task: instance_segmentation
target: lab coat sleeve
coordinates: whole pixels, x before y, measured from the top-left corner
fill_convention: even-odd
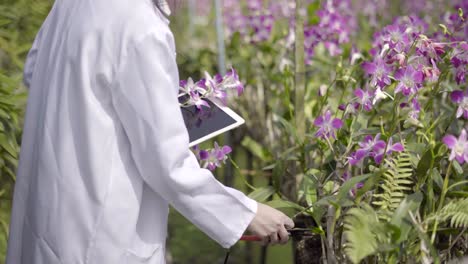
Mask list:
[[[129,47],[128,52],[117,72],[115,84],[111,86],[113,97],[113,103],[117,114],[130,141],[132,155],[138,170],[145,182],[172,205],[177,210],[209,236],[222,246],[228,248],[238,241],[240,237],[256,214],[257,203],[238,191],[224,186],[216,180],[209,170],[201,168],[195,156],[189,149],[189,139],[177,98],[178,90],[178,75],[174,52],[170,50],[170,45],[167,39],[173,37],[168,33],[164,34],[157,32],[144,37],[136,44]]]

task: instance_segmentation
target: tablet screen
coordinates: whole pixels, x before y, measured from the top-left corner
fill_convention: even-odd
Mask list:
[[[189,138],[190,142],[193,142],[211,134],[213,134],[230,126],[237,123],[237,121],[212,102],[208,100],[207,101],[210,106],[210,108],[203,106],[202,110],[198,110],[196,106],[182,107],[181,108],[185,124],[189,133]],[[178,101],[183,102],[183,97],[180,97]]]

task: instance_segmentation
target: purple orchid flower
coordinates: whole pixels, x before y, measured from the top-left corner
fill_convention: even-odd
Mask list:
[[[227,89],[236,89],[237,91],[238,96],[239,96],[243,93],[244,89],[244,86],[241,81],[240,83],[239,77],[235,69],[234,68],[230,68],[232,69],[228,70],[222,81],[222,85]]]
[[[458,85],[465,83],[466,79],[468,60],[468,43],[464,42],[463,42],[453,50],[453,54],[451,60],[452,63],[455,69],[455,79]]]
[[[444,47],[445,49],[445,44],[438,42],[434,42],[434,40],[430,39],[425,36],[421,36],[416,45],[417,53],[422,56],[424,57],[431,58],[437,60],[439,60],[441,55],[445,52]]]
[[[359,164],[363,159],[358,158],[357,154],[356,152],[352,152],[350,156],[348,157],[347,158],[350,165],[355,166]]]
[[[315,135],[318,137],[325,138],[323,139],[328,138],[332,137],[332,138],[336,139],[336,133],[335,131],[339,129],[343,126],[343,123],[341,119],[337,118],[332,119],[330,110],[327,110],[325,114],[325,115],[317,117],[314,122],[315,126],[319,127],[319,128]]]
[[[209,73],[205,72],[205,77],[198,86],[206,90],[204,96],[208,98],[221,101],[225,106],[227,103],[227,89],[236,89],[239,96],[243,92],[244,88],[243,84],[240,81],[236,71],[232,67],[224,77],[217,73],[214,77],[211,77]]]
[[[436,64],[434,61],[435,60],[431,60],[432,67],[427,66],[423,66],[422,70],[424,77],[425,80],[429,83],[436,83],[438,80],[441,73]]]
[[[332,57],[343,53],[343,49],[341,44],[350,42],[350,37],[355,30],[356,24],[355,16],[350,11],[351,5],[351,1],[329,1],[327,2],[323,2],[322,7],[315,13],[319,19],[318,23],[313,25],[308,25],[305,29],[305,39],[306,63],[311,65],[314,54],[315,47],[320,43],[322,43]],[[281,1],[270,1],[273,2],[283,2]]]
[[[451,94],[451,100],[455,103],[459,104],[456,114],[456,117],[459,118],[463,115],[464,119],[468,119],[468,89],[466,89],[465,92],[461,91],[453,91]]]
[[[464,83],[465,83],[466,79],[467,72],[466,67],[467,66],[460,66],[455,69],[455,79],[456,83],[460,85]]]
[[[231,147],[227,146],[220,147],[217,142],[214,143],[214,147],[213,149],[205,150],[200,150],[199,153],[199,157],[200,159],[203,163],[203,167],[208,169],[212,171],[224,164],[228,158],[227,154],[231,153],[232,151]]]
[[[179,85],[179,89],[180,93],[179,96],[184,95],[189,95],[193,92],[198,93],[203,95],[206,91],[206,88],[203,87],[200,82],[195,83],[192,79],[192,78],[187,79],[189,80],[181,80]]]
[[[348,156],[348,161],[349,161],[351,165],[355,165],[361,162],[364,158],[369,157],[375,157],[375,155],[374,150],[378,149],[385,148],[386,144],[385,141],[381,140],[380,139],[381,134],[379,133],[374,137],[370,135],[366,136],[363,141],[358,143],[360,147],[357,151],[353,152],[349,158]]]
[[[207,98],[214,100],[216,100],[216,99],[220,101],[225,105],[227,104],[227,94],[222,85],[222,77],[218,74],[216,74],[213,79],[208,73],[205,73],[206,77],[206,78],[201,80],[200,83],[203,83],[199,85],[205,89],[206,89],[206,93],[203,95]]]
[[[358,113],[361,106],[361,104],[357,102],[352,103],[342,104],[338,106],[338,109],[345,112],[345,116],[354,115]]]
[[[372,106],[373,106],[372,102],[374,95],[375,94],[371,91],[367,90],[368,91],[362,91],[364,90],[357,88],[354,92],[355,95],[359,98],[359,102],[363,107],[366,111],[368,111],[372,110]]]
[[[375,138],[370,135],[367,135],[362,142],[357,143],[360,147],[356,152],[356,156],[361,159],[365,157],[366,156],[371,156],[371,157],[375,156],[373,153],[374,149],[385,148],[386,142],[380,139],[381,134],[379,132],[375,137]]]
[[[466,65],[468,62],[468,43],[464,42],[461,43],[461,44],[454,48],[453,53],[451,57],[451,61],[454,67],[457,68],[461,66]]]
[[[405,31],[409,34],[414,38],[415,38],[427,31],[427,30],[429,26],[425,21],[416,16],[412,15],[411,16],[405,17],[403,17],[407,19],[404,21],[400,22],[403,23],[407,30]]]
[[[397,71],[395,75],[395,79],[399,81],[400,81],[396,87],[395,89],[395,93],[403,92],[401,93],[406,96],[407,96],[411,94],[415,94],[419,89],[422,85],[423,81],[423,75],[422,71],[418,70],[415,70],[412,66],[408,66],[405,68],[403,68]]]
[[[451,151],[451,153],[449,157],[449,161],[455,159],[461,164],[465,163],[463,162],[468,162],[468,146],[467,133],[465,129],[463,129],[458,139],[455,136],[451,135],[446,135],[442,140],[447,146]]]
[[[400,143],[392,144],[392,139],[390,138],[387,145],[383,146],[380,145],[376,146],[378,145],[375,146],[373,151],[375,156],[374,157],[374,161],[378,164],[380,164],[382,161],[385,151],[386,146],[387,146],[386,154],[390,154],[394,152],[399,152],[404,151],[404,146]]]
[[[270,14],[262,14],[258,15],[254,15],[250,17],[250,23],[254,33],[252,39],[253,43],[266,41],[270,38],[273,26],[275,21],[274,17]]]
[[[183,106],[196,106],[198,110],[202,110],[202,106],[211,107],[205,99],[217,100],[226,105],[228,96],[227,89],[236,89],[239,96],[243,92],[244,88],[243,84],[239,81],[239,77],[234,69],[232,67],[224,77],[217,73],[213,78],[205,71],[205,78],[195,83],[190,77],[188,80],[181,80],[179,86],[179,96],[186,96],[187,100],[180,105]]]
[[[388,43],[389,43],[390,48],[397,48],[401,50],[402,50],[406,47],[408,47],[410,42],[410,38],[408,34],[406,33],[406,29],[407,28],[402,25],[397,25],[393,24],[384,28],[385,35],[384,36],[384,40]]]
[[[247,6],[249,10],[253,12],[261,10],[263,8],[263,4],[262,0],[249,0],[251,1],[247,1]]]
[[[371,75],[371,82],[370,82],[372,86],[380,86],[378,87],[383,88],[386,86],[390,85],[391,81],[389,75],[391,71],[391,69],[382,58],[378,57],[373,61],[375,62],[365,62],[361,65],[366,73],[366,74]]]
[[[388,63],[399,62],[397,63],[401,66],[405,66],[406,64],[407,55],[405,51],[397,47],[396,46],[388,56]]]
[[[410,120],[411,120],[416,123],[418,123],[418,120],[417,122],[421,109],[421,107],[419,101],[415,97],[411,102],[412,109],[411,110],[409,114]]]
[[[206,101],[201,98],[200,94],[194,91],[193,91],[189,93],[190,97],[188,101],[189,106],[190,105],[194,105],[196,106],[198,110],[202,110],[202,106],[204,106],[210,108],[210,106]]]

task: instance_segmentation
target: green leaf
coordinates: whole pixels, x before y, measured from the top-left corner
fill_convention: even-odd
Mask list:
[[[1,20],[0,18],[0,27],[2,27],[11,23],[12,22],[11,20],[2,18]]]
[[[248,150],[255,156],[262,160],[262,161],[266,161],[271,160],[271,155],[267,149],[262,146],[262,145],[255,141],[250,137],[246,135],[243,140],[241,144],[244,147]]]
[[[380,128],[379,127],[375,127],[373,128],[369,128],[361,129],[355,132],[354,134],[354,138],[357,137],[359,137],[363,135],[374,135],[380,132]]]
[[[249,194],[248,196],[252,199],[253,199],[259,202],[264,202],[269,198],[275,193],[275,191],[274,187],[270,186],[266,186],[257,189]]]
[[[300,211],[304,210],[304,207],[292,202],[280,199],[276,199],[268,202],[266,204],[276,209],[286,208],[290,208],[299,210]]]
[[[468,198],[468,192],[464,191],[451,191],[449,194],[450,197]]]
[[[319,10],[321,1],[313,1],[312,3],[307,6],[307,10],[308,24],[311,25],[315,25],[319,23],[320,22],[320,18],[318,17],[317,12]]]
[[[453,184],[449,187],[448,187],[447,191],[449,191],[453,188],[458,187],[456,186],[466,185],[468,184],[468,180],[462,180],[464,181],[460,181]]]
[[[394,226],[399,227],[400,231],[400,235],[396,243],[400,243],[406,240],[412,227],[411,219],[409,217],[409,212],[414,212],[419,209],[420,206],[423,199],[423,196],[421,192],[417,192],[408,196],[401,202],[399,206],[395,211],[390,222]]]
[[[407,143],[406,146],[405,145],[407,151],[410,152],[418,154],[422,154],[426,148],[428,144],[420,143],[410,142],[412,143]]]
[[[314,188],[308,188],[307,192],[305,197],[307,205],[310,206],[311,206],[316,202],[318,197],[317,196],[317,190]]]
[[[435,168],[434,170],[433,168],[432,174],[432,178],[433,180],[440,189],[442,189],[443,185],[443,179],[439,171]]]
[[[460,165],[457,160],[454,160],[452,164],[455,171],[458,175],[463,175],[463,169]]]
[[[331,194],[333,191],[335,183],[332,181],[327,181],[323,186],[322,188],[324,193],[327,194]]]
[[[317,227],[312,227],[310,231],[313,233],[320,235],[325,235],[325,231],[323,230],[321,226]]]
[[[294,138],[296,142],[299,142],[299,138],[297,132],[297,130],[294,125],[289,122],[289,121],[278,115],[275,116],[282,126],[284,127],[288,134]]]
[[[272,164],[266,166],[261,169],[264,171],[273,170],[275,168],[276,164],[276,163]]]
[[[279,159],[276,163],[274,169],[273,167],[272,177],[273,185],[276,191],[279,192],[280,190],[282,179],[283,176],[285,172],[285,166],[284,161],[283,161]]]
[[[361,175],[359,176],[353,177],[345,182],[340,188],[337,197],[338,203],[341,203],[348,195],[350,190],[354,188],[357,183],[364,181],[368,178],[375,174],[374,173],[370,173],[368,174]]]
[[[419,162],[417,167],[416,170],[416,174],[418,178],[419,183],[421,184],[425,182],[427,178],[428,175],[427,172],[429,169],[431,165],[431,163],[434,157],[432,155],[432,149],[428,149],[424,154]]]
[[[17,157],[17,150],[15,146],[11,141],[12,140],[8,138],[4,135],[6,134],[0,134],[0,146],[10,154],[11,156],[16,157]]]

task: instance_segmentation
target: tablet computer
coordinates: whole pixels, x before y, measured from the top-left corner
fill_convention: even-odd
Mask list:
[[[205,99],[210,106],[209,108],[204,106],[203,105],[201,111],[195,106],[181,107],[181,109],[185,124],[189,134],[189,146],[192,147],[223,133],[233,129],[245,123],[245,120],[228,107],[224,106],[220,103],[209,99]],[[179,102],[182,103],[187,99],[187,95],[179,96]]]

